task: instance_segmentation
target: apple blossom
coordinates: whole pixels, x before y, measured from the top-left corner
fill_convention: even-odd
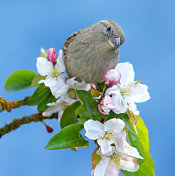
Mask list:
[[[111,95],[112,97],[112,102],[115,107],[115,108],[111,109],[117,114],[126,112],[128,108],[134,113],[138,114],[138,112],[135,103],[139,103],[144,102],[150,99],[150,98],[149,94],[147,90],[148,88],[146,85],[135,82],[134,79],[135,74],[133,68],[133,67],[130,63],[126,62],[127,63],[121,63],[116,66],[116,70],[117,68],[121,74],[121,77],[120,84],[112,86],[112,87],[107,89],[106,94]]]
[[[111,119],[107,121],[102,124],[101,122],[92,120],[90,119],[84,123],[84,127],[86,131],[86,132],[85,136],[89,138],[90,139],[97,140],[97,142],[99,145],[103,154],[105,154],[111,151],[112,149],[112,148],[111,144],[115,144],[118,139],[121,139],[122,133],[121,133],[124,128],[125,124],[123,120],[119,119]]]
[[[93,176],[118,176],[120,173],[122,168],[122,170],[125,170],[131,172],[135,172],[139,169],[139,165],[136,158],[144,159],[141,156],[139,157],[138,158],[137,151],[135,156],[132,156],[128,155],[130,153],[129,150],[127,155],[127,152],[127,150],[123,156],[123,153],[118,152],[114,146],[112,146],[112,151],[107,153],[106,155],[103,155],[100,149],[97,152],[97,154],[101,156],[101,160],[100,161],[96,166],[92,172]]]
[[[108,70],[105,74],[104,73],[103,80],[108,87],[110,87],[119,83],[121,78],[121,72],[120,74],[119,70],[115,69],[110,69],[112,70]]]
[[[58,111],[59,108],[58,119],[60,121],[64,111],[66,108],[67,107],[72,104],[76,101],[78,101],[70,98],[66,95],[65,95],[63,96],[56,101],[56,102],[46,104],[49,106],[46,110],[46,111],[41,114],[44,116],[50,116],[54,113]]]
[[[66,107],[70,106],[72,104],[76,101],[80,101],[75,97],[75,91],[73,89],[75,84],[77,84],[77,88],[79,91],[79,89],[88,91],[90,88],[90,84],[83,82],[85,81],[79,82],[74,79],[76,78],[74,77],[73,77],[64,82],[64,80],[60,85],[58,84],[50,88],[52,93],[56,98],[61,97],[55,102],[47,104],[49,107],[45,110],[47,111],[43,112],[43,116],[49,116],[58,111],[59,108],[58,120],[60,121],[63,113]]]
[[[37,60],[37,65],[36,63],[37,69],[38,71],[41,76],[46,76],[45,80],[42,80],[38,82],[40,83],[44,83],[46,87],[51,87],[55,85],[60,83],[61,84],[64,80],[65,82],[65,77],[60,73],[63,73],[65,70],[65,68],[63,60],[63,54],[61,49],[59,52],[59,56],[55,65],[50,61],[45,58],[42,57],[38,57]]]

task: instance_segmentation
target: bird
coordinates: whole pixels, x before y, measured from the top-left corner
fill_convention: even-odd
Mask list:
[[[84,81],[88,83],[99,83],[103,82],[103,76],[105,72],[116,67],[119,59],[119,46],[123,44],[125,40],[125,35],[121,27],[115,22],[111,20],[103,20],[87,28],[78,31],[72,34],[64,43],[62,47],[63,51],[63,58],[65,66],[66,72],[69,78],[75,77],[79,81]]]

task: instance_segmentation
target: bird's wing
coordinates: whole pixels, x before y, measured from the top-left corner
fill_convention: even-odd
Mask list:
[[[76,31],[78,32],[73,33],[65,42],[62,47],[64,56],[64,59],[66,59],[67,48],[68,48],[70,44],[77,36],[80,32],[81,31]]]

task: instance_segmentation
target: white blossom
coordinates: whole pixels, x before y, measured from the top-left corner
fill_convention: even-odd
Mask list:
[[[45,80],[42,80],[38,83],[43,83],[48,87],[52,87],[56,85],[57,83],[61,85],[65,81],[65,77],[60,73],[63,73],[65,70],[65,66],[64,66],[62,50],[59,51],[59,56],[55,65],[52,62],[47,60],[46,58],[40,57],[37,58],[37,65],[36,63],[37,69],[38,71],[41,76],[46,76]]]
[[[127,111],[128,107],[133,113],[138,114],[137,108],[135,103],[139,103],[144,102],[150,99],[149,93],[147,92],[148,88],[146,85],[135,82],[134,79],[135,74],[133,68],[132,64],[131,64],[127,62],[125,63],[121,63],[116,66],[116,68],[121,74],[121,79],[119,84],[115,85],[110,88],[107,89],[106,94],[112,96],[112,102],[115,107],[115,108],[111,109],[117,114],[121,113],[125,113]]]
[[[111,144],[115,144],[118,139],[120,140],[122,135],[122,133],[121,133],[125,125],[125,123],[120,119],[111,119],[107,121],[103,124],[98,121],[95,121],[90,119],[84,123],[84,127],[86,131],[86,132],[85,136],[89,138],[90,139],[97,140],[97,142],[99,145],[103,154],[105,154],[111,151],[112,149],[112,148]]]

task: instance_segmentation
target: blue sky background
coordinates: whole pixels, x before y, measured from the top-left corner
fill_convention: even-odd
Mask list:
[[[155,162],[156,170],[156,175],[160,176],[167,175],[173,175],[175,151],[175,143],[174,139],[175,133],[174,127],[175,121],[174,108],[175,86],[175,20],[175,2],[172,0],[119,0],[112,0],[108,1],[100,0],[83,0],[66,1],[52,0],[48,1],[34,0],[27,1],[17,0],[13,1],[7,0],[0,0],[0,95],[10,101],[16,99],[21,99],[27,95],[31,95],[34,89],[30,89],[11,93],[4,92],[4,85],[5,81],[10,74],[17,70],[26,69],[36,71],[36,59],[39,55],[41,47],[47,48],[54,47],[58,50],[61,49],[63,42],[74,32],[80,29],[85,28],[103,19],[109,19],[113,20],[121,25],[126,35],[126,41],[120,48],[120,62],[130,61],[133,65],[136,73],[136,79],[142,78],[142,83],[148,84],[151,98],[147,103],[140,104],[141,115],[145,122],[149,131],[150,145],[150,151]],[[0,176],[56,176],[60,175],[67,176],[89,176],[91,168],[91,154],[96,146],[91,142],[90,148],[82,148],[77,153],[70,150],[50,151],[43,149],[49,140],[59,129],[59,125],[57,120],[48,121],[46,122],[54,127],[54,133],[49,134],[45,131],[45,127],[40,123],[33,123],[28,125],[24,125],[17,130],[0,138]],[[6,122],[10,121],[15,117],[32,114],[36,112],[36,107],[24,107],[14,110],[10,113],[0,113],[0,127]]]

